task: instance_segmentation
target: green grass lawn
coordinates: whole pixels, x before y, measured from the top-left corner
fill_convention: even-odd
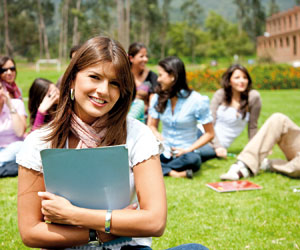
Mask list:
[[[153,249],[164,249],[185,243],[200,243],[211,249],[258,249],[300,249],[300,193],[292,193],[292,186],[300,186],[300,179],[293,179],[274,173],[264,173],[248,179],[262,186],[263,190],[226,193],[218,193],[206,187],[205,183],[219,181],[219,175],[225,172],[236,159],[230,158],[225,160],[214,159],[203,164],[201,169],[192,180],[184,179],[165,178],[168,202],[168,220],[165,234],[159,238],[153,238]],[[27,249],[22,243],[18,233],[17,220],[17,177],[0,179],[0,249]],[[264,103],[259,121],[259,127],[273,112],[283,112],[300,125],[300,92],[296,90],[281,90],[279,91],[260,91]],[[46,70],[36,73],[34,69],[22,72],[22,65],[18,70],[17,82],[22,88],[25,97],[34,78],[39,76],[47,78],[55,82],[62,72],[56,72],[52,70]],[[228,152],[239,153],[248,140],[246,129],[230,148]],[[276,146],[271,157],[283,158],[284,156]],[[211,97],[213,93],[202,93]]]

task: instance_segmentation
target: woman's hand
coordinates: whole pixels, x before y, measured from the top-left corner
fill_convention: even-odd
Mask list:
[[[187,149],[185,149],[172,147],[172,155],[178,157],[182,155],[191,152]]]
[[[42,207],[41,211],[44,216],[44,220],[59,224],[65,224],[72,225],[72,209],[74,209],[74,206],[66,199],[60,196],[47,192],[38,192],[38,196],[42,199],[42,204],[41,202]]]
[[[227,156],[227,149],[222,147],[219,147],[215,149],[216,155],[219,157],[226,158]]]
[[[52,87],[49,87],[47,94],[46,94],[41,103],[38,109],[40,111],[38,112],[44,113],[48,111],[53,105],[54,104],[58,102],[59,95],[59,91],[55,85],[52,89]]]

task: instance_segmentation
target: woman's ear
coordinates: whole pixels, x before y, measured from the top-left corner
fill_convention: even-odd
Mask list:
[[[134,56],[129,55],[129,60],[132,64],[133,57]]]

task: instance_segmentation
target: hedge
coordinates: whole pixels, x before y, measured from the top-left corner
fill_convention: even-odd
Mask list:
[[[247,67],[252,79],[253,83],[253,88],[258,89],[265,89],[269,90],[282,89],[291,89],[300,88],[300,68],[296,68],[288,65],[277,65],[259,65],[251,66]],[[198,91],[214,91],[220,88],[220,83],[222,75],[227,69],[219,69],[207,68],[203,70],[187,71],[187,80],[191,88],[192,88]]]

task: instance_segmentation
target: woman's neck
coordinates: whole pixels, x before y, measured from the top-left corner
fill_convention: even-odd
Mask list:
[[[237,91],[232,91],[232,100],[237,101],[235,102],[240,102],[241,97],[241,93]]]
[[[139,69],[141,68],[136,67],[132,67],[132,69],[131,69],[134,76],[136,78],[140,77],[144,73],[145,69],[143,70]]]

